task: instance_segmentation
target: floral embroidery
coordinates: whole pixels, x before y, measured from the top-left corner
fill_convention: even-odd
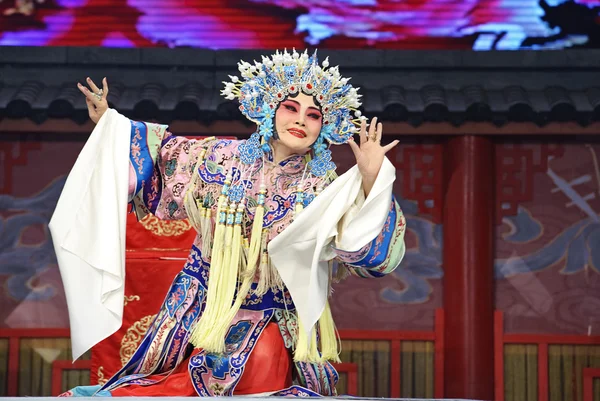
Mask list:
[[[142,149],[140,143],[143,139],[138,126],[135,125],[134,134],[131,141],[131,148],[130,152],[133,159],[137,168],[138,173],[141,174],[143,173],[143,163],[145,159],[140,157]]]
[[[185,184],[181,182],[179,182],[173,185],[171,190],[174,196],[179,198],[180,197],[184,195],[183,190],[184,192]]]
[[[317,157],[311,160],[308,164],[308,166],[312,174],[319,177],[323,177],[327,172],[331,170],[335,170],[336,166],[331,160],[331,152],[328,150],[323,150]]]
[[[172,218],[179,208],[179,207],[178,203],[174,200],[173,200],[169,202],[167,206],[169,216]]]
[[[173,159],[168,160],[165,165],[165,175],[168,177],[170,177],[174,175],[177,167],[177,159],[173,158]]]

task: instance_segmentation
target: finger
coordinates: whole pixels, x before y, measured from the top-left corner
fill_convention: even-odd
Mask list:
[[[104,77],[102,82],[103,84],[103,99],[107,99],[107,96],[109,92],[107,81],[106,77]]]
[[[82,84],[78,82],[77,85],[77,87],[80,91],[81,92],[87,97],[86,88]]]
[[[348,142],[352,150],[357,161],[358,161],[359,158],[361,154],[360,148],[356,142],[351,138]]]
[[[88,84],[89,85],[92,92],[98,94],[100,90],[99,89],[96,85],[91,78],[87,77],[86,80]]]
[[[377,117],[376,117],[371,120],[369,127],[368,139],[374,141],[375,141],[376,137],[375,134],[376,136]]]
[[[394,140],[393,142],[383,147],[384,153],[384,154],[386,153],[397,145],[399,144],[399,140]]]
[[[380,142],[382,138],[382,123],[378,123],[377,125],[376,134],[376,142],[380,143]]]
[[[366,124],[367,124],[365,119],[364,118],[361,122],[360,130],[359,134],[360,136],[360,145],[362,146],[367,140],[366,128]]]
[[[86,103],[88,110],[90,113],[95,112],[96,107],[95,106],[92,100],[86,97]]]
[[[96,115],[96,108],[91,100],[86,98],[86,103],[89,117],[92,118]]]
[[[100,106],[101,103],[99,99],[87,88],[79,83],[78,82],[78,87],[82,93],[86,96],[86,103],[88,99],[92,102],[94,106]]]

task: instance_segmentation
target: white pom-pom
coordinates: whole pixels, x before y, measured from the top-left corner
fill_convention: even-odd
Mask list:
[[[232,93],[228,93],[230,94],[227,94],[226,99],[229,100],[234,100],[235,98],[235,97]]]
[[[237,76],[233,76],[229,75],[230,78],[233,83],[235,83],[239,82],[239,78]]]
[[[327,56],[326,59],[322,62],[322,66],[325,68],[329,67],[329,61]]]
[[[361,110],[356,110],[355,113],[354,112],[356,118],[360,118],[362,114],[360,111]]]

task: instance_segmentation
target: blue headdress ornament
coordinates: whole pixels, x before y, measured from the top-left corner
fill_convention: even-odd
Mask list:
[[[262,61],[252,64],[242,61],[237,64],[241,77],[230,76],[231,81],[224,82],[225,86],[221,93],[228,100],[238,99],[240,104],[239,108],[243,115],[258,125],[258,131],[252,135],[250,142],[254,144],[263,139],[263,150],[269,149],[267,144],[273,135],[273,124],[275,112],[279,104],[289,96],[302,92],[313,97],[323,113],[323,125],[317,141],[313,145],[315,156],[310,167],[313,175],[322,176],[328,171],[335,168],[326,144],[345,144],[358,129],[362,119],[359,109],[361,104],[358,89],[348,84],[349,78],[341,77],[337,66],[329,68],[328,57],[319,65],[316,53],[309,57],[306,51],[300,55],[295,49],[292,53],[278,51],[269,58],[263,56]],[[259,156],[255,149],[248,149],[248,155],[241,154],[243,161],[248,162],[256,160]]]

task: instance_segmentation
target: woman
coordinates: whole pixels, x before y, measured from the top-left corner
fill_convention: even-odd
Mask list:
[[[256,394],[328,396],[336,395],[337,374],[329,361],[339,361],[336,333],[328,301],[331,289],[333,261],[337,261],[337,275],[349,272],[364,278],[385,276],[396,268],[404,255],[404,216],[390,193],[396,171],[384,155],[399,142],[381,146],[382,125],[374,119],[369,127],[358,111],[360,95],[335,68],[329,68],[327,59],[319,66],[316,56],[294,53],[277,53],[254,64],[239,63],[240,77],[231,77],[222,93],[227,99],[240,101],[240,111],[259,127],[248,140],[236,141],[213,139],[193,140],[170,135],[165,126],[130,121],[129,197],[139,218],[150,212],[162,219],[189,219],[198,232],[186,264],[175,279],[160,310],[131,360],[103,386],[76,388],[65,395],[87,395],[140,396],[156,395],[199,396]],[[102,91],[88,78],[89,89],[80,84],[92,119],[99,127],[117,114],[107,106],[108,85],[104,78]],[[358,165],[338,178],[327,144],[350,144]],[[73,327],[75,302],[72,297],[69,306]],[[361,144],[354,143],[352,135],[358,130]]]

